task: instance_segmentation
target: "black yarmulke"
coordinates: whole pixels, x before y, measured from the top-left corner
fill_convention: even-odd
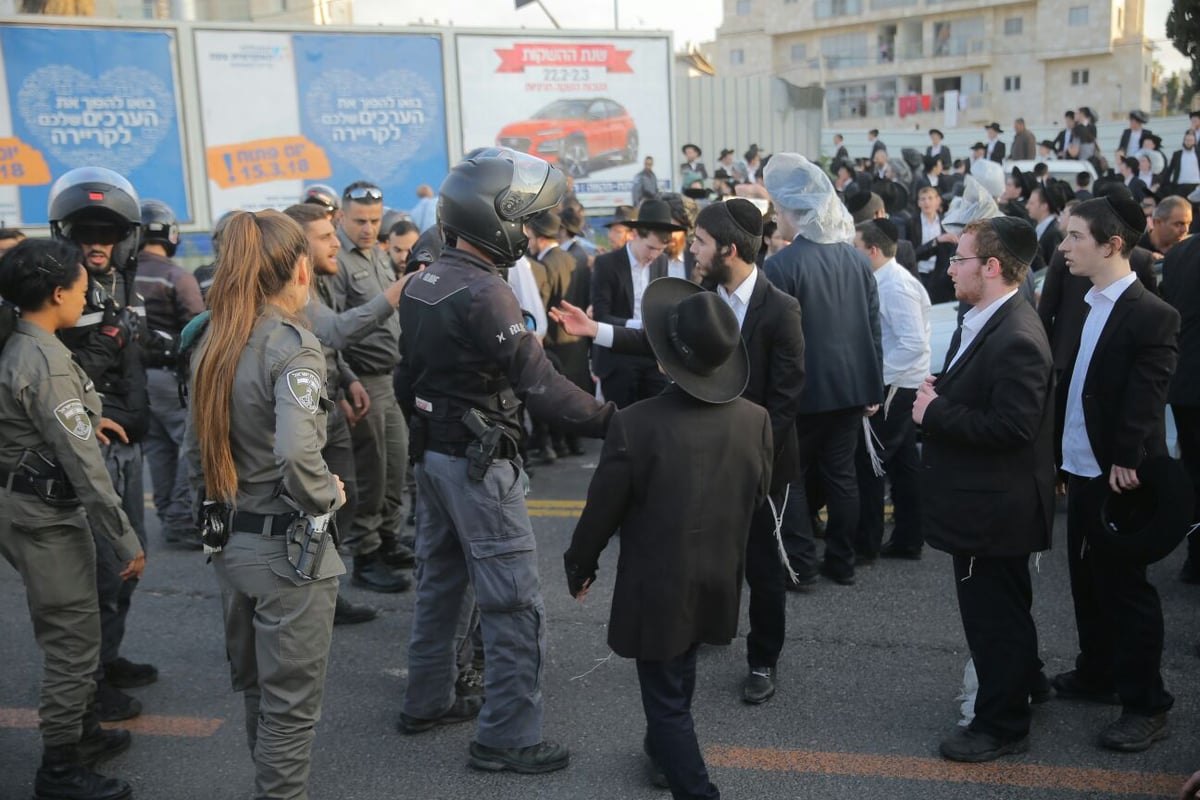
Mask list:
[[[1123,194],[1118,192],[1107,194],[1104,199],[1123,222],[1127,226],[1139,235],[1145,233],[1146,223],[1145,215],[1141,206],[1128,192]]]
[[[898,228],[890,219],[886,218],[873,219],[872,222],[888,239],[894,243],[898,241],[900,237]]]
[[[758,236],[762,236],[763,224],[763,214],[755,204],[744,198],[731,198],[723,204],[737,226],[745,232]]]
[[[1031,263],[1038,250],[1037,233],[1035,228],[1027,221],[1016,217],[1006,216],[998,216],[987,221],[1000,240],[1005,249],[1018,260],[1027,265]]]

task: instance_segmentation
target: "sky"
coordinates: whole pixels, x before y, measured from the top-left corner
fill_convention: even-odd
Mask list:
[[[682,49],[687,42],[699,43],[713,40],[723,14],[723,0],[542,0],[545,7],[564,29],[597,28],[611,30],[614,26],[614,5],[621,29],[668,30],[673,32],[676,49]],[[465,27],[487,27],[544,29],[553,27],[544,11],[534,2],[516,11],[512,0],[362,0],[354,0],[355,22],[359,24],[407,24],[422,20],[427,23],[450,24]],[[1188,68],[1187,60],[1166,39],[1165,24],[1172,0],[1145,0],[1145,33],[1158,47],[1155,57],[1162,62],[1168,73]]]

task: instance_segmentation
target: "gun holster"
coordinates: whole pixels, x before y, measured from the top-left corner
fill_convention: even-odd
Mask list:
[[[16,473],[24,477],[28,482],[29,487],[44,504],[54,508],[75,508],[81,504],[73,486],[61,466],[35,450],[27,449],[22,452],[21,458],[16,466]]]
[[[200,530],[202,543],[206,552],[211,553],[221,551],[230,538],[230,508],[224,504],[213,500],[203,499],[198,524]]]
[[[334,512],[330,512],[320,515],[300,514],[289,528],[287,535],[287,557],[301,579],[309,581],[321,578],[319,571],[324,555],[332,537],[330,530]]]

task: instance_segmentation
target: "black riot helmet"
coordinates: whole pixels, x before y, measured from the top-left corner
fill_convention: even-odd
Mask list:
[[[118,270],[135,268],[142,221],[138,195],[130,182],[113,170],[100,167],[82,167],[68,171],[55,182],[49,191],[48,215],[52,236],[57,239],[69,240],[78,244],[94,242],[86,242],[98,228],[111,228],[105,235],[113,239],[112,264]]]
[[[524,223],[539,212],[557,207],[566,189],[566,180],[561,171],[538,158],[502,148],[488,148],[469,157],[451,170],[439,189],[438,217],[448,245],[462,238],[490,256],[498,267],[506,267],[517,261],[525,252],[527,238],[523,229]]]
[[[179,228],[175,213],[165,202],[154,199],[147,199],[141,203],[141,221],[142,225],[141,240],[142,245],[153,243],[163,246],[168,257],[174,257],[179,241]]]

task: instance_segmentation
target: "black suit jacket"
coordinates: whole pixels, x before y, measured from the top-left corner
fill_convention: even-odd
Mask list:
[[[1117,149],[1125,153],[1126,157],[1132,155],[1132,151],[1140,150],[1143,141],[1153,135],[1152,131],[1143,127],[1136,142],[1132,143],[1131,149],[1131,138],[1132,130],[1128,128],[1123,131]]]
[[[763,271],[774,285],[797,300],[803,313],[806,381],[799,405],[799,414],[810,414],[866,406],[883,402],[882,355],[877,284],[866,257],[847,243],[819,244],[798,236],[794,242],[766,260]]]
[[[1061,252],[1056,252],[1049,264],[1037,308],[1050,341],[1056,370],[1062,371],[1070,367],[1074,360],[1085,317],[1089,308],[1083,298],[1092,285],[1089,278],[1071,275]],[[1153,293],[1157,290],[1157,280],[1153,267],[1153,255],[1143,248],[1135,247],[1131,254],[1130,262],[1142,285]]]
[[[633,315],[633,286],[631,268],[627,246],[597,256],[592,269],[591,292],[594,319],[599,322],[606,322],[622,328]],[[601,378],[608,376],[618,365],[630,363],[629,357],[616,355],[607,348],[593,347],[592,356],[594,373]],[[650,264],[650,281],[667,275],[667,258],[663,255]]]
[[[777,495],[796,477],[799,465],[798,441],[795,435],[795,420],[805,382],[805,345],[800,306],[795,299],[776,288],[759,269],[740,333],[749,357],[749,380],[742,396],[767,409],[771,422],[774,451],[774,463],[771,495]],[[614,331],[613,351],[618,352],[653,356],[643,330],[616,327]]]
[[[1163,261],[1162,298],[1180,313],[1181,323],[1178,344],[1178,363],[1169,394],[1169,400],[1173,405],[1200,406],[1200,270],[1196,267],[1200,258],[1200,237],[1193,236],[1173,246]]]
[[[1048,266],[1053,259],[1056,252],[1064,237],[1057,224],[1057,220],[1052,220],[1039,239],[1038,244],[1039,251],[1044,265]]]
[[[1113,465],[1135,469],[1147,457],[1167,454],[1165,434],[1165,408],[1171,377],[1175,370],[1178,356],[1177,343],[1181,317],[1173,307],[1134,281],[1118,299],[1100,335],[1082,387],[1082,403],[1087,434],[1098,465],[1106,475]],[[1073,361],[1062,377],[1058,389],[1058,417],[1060,428],[1065,420],[1067,397],[1075,366]],[[1061,443],[1061,430],[1056,438]]]
[[[952,159],[950,149],[943,143],[940,151],[937,157],[941,161],[946,172],[952,169]],[[928,157],[933,157],[932,146],[928,146],[924,154]]]
[[[1053,367],[1049,344],[1039,319],[1026,300],[1017,294],[1000,307],[953,366],[948,365],[933,387],[939,396],[928,405],[922,425],[922,467],[920,475],[922,527],[926,540],[932,547],[955,555],[997,557],[1018,556],[1050,548],[1055,502]]]
[[[871,153],[872,160],[875,154],[875,153],[881,150],[887,153],[887,148],[884,142],[880,139],[876,138],[872,144]]]
[[[657,396],[634,404],[614,414],[570,547],[563,557],[569,575],[590,576],[596,573],[600,553],[619,529],[621,540],[608,634],[609,647],[622,657],[661,661],[680,655],[696,642],[727,644],[737,633],[747,537],[753,513],[764,500],[771,481],[771,427],[766,411],[743,397],[719,406],[698,401],[673,385]]]
[[[915,249],[914,256],[918,262],[930,258],[935,258],[934,269],[929,273],[920,277],[930,297],[931,304],[938,304],[955,300],[956,296],[953,282],[948,274],[949,260],[955,253],[957,248],[956,244],[947,242],[938,242],[936,238],[925,242],[918,242],[923,233],[921,215],[917,214],[913,219],[909,228],[910,240],[914,242]]]
[[[996,163],[1003,163],[1006,153],[1006,147],[1003,141],[997,140],[996,141],[989,158]]]

